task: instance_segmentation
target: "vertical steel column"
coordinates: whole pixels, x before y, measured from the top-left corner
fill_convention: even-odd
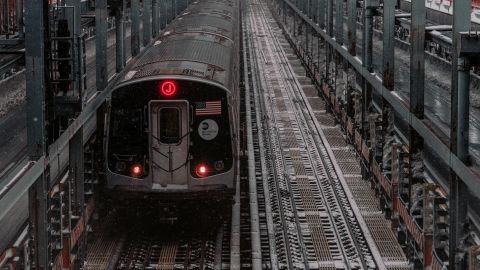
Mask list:
[[[394,42],[395,20],[395,0],[384,0],[383,9],[383,69],[383,78],[382,82],[384,86],[390,90],[394,90],[394,50],[395,46]]]
[[[18,35],[19,39],[25,38],[24,37],[24,18],[23,20],[24,12],[23,0],[17,0],[16,3],[17,24],[18,30]]]
[[[125,32],[124,25],[125,27],[124,18],[124,10],[119,8],[118,7],[115,13],[116,35],[116,72],[118,73],[124,68],[125,64],[125,50],[124,46],[125,38],[124,34]]]
[[[348,0],[348,31],[347,35],[348,41],[348,45],[349,53],[353,56],[357,55],[356,54],[356,27],[357,21],[356,23],[357,13],[357,0]]]
[[[73,6],[73,25],[69,25],[69,27],[73,27],[69,30],[73,33],[74,41],[72,51],[73,52],[74,64],[72,68],[74,74],[74,79],[73,86],[75,91],[80,95],[82,90],[82,66],[86,63],[82,63],[83,59],[81,56],[81,42],[80,38],[81,32],[81,5],[80,0],[66,0],[65,3],[68,6]]]
[[[311,12],[312,20],[316,23],[318,23],[318,0],[311,0],[311,5],[312,9]]]
[[[333,0],[327,0],[327,33],[329,36],[333,36]]]
[[[134,57],[139,54],[140,50],[140,38],[139,34],[140,30],[139,6],[139,0],[131,0],[131,21],[132,19],[131,28],[131,53],[133,57]]]
[[[325,0],[317,0],[318,2],[318,10],[317,8],[318,16],[318,24],[322,29],[325,28],[325,15],[326,11],[325,6]]]
[[[411,35],[410,74],[410,112],[420,119],[424,119],[424,81],[425,71],[424,67],[425,33],[426,9],[424,0],[412,0],[411,25]],[[423,151],[423,138],[409,125],[409,139],[410,147],[408,156],[409,158],[409,189],[408,194],[409,202],[411,199],[411,190],[416,181],[413,177],[413,173],[412,168],[415,156]]]
[[[312,18],[311,9],[311,5],[313,0],[307,0],[307,11],[306,11],[308,18],[312,19],[310,18]]]
[[[95,0],[95,23],[96,39],[95,37],[96,45],[96,86],[98,91],[104,90],[108,82],[108,74],[107,51],[107,0]]]
[[[384,0],[383,5],[383,40],[382,79],[382,83],[385,87],[391,91],[395,90],[394,89],[394,52],[395,46],[394,42],[395,18],[395,0]],[[386,130],[388,125],[389,117],[390,112],[388,103],[382,98],[381,106],[382,112],[382,137],[385,145]],[[379,161],[383,161],[383,146],[382,151],[375,156],[381,156]]]
[[[163,30],[166,26],[166,18],[167,20],[166,11],[165,0],[157,0],[160,1],[160,13],[159,17],[160,23],[160,29],[162,29]]]
[[[45,0],[30,0],[25,2],[25,62],[26,70],[25,74],[26,78],[27,122],[27,140],[29,160],[33,161],[37,160],[46,153],[47,144],[45,107],[48,78],[48,66],[47,61],[48,57],[49,45],[46,41],[48,34],[48,2]],[[43,174],[36,182],[29,191],[29,210],[31,229],[35,240],[33,244],[35,251],[34,261],[37,269],[47,269],[49,265],[47,222],[47,177]]]
[[[153,37],[155,38],[158,36],[159,32],[159,8],[158,1],[160,0],[153,0],[152,15],[153,33]]]
[[[343,29],[344,17],[344,0],[336,0],[336,18],[335,23],[336,33],[335,37],[338,44],[342,45],[343,43],[343,33],[344,27]]]
[[[363,65],[369,72],[373,72],[372,56],[373,52],[373,16],[374,10],[373,6],[369,5],[369,1],[364,1],[364,26],[363,33],[364,37],[363,42],[364,43],[363,50]],[[368,120],[369,110],[372,98],[372,86],[363,78],[362,105],[362,112],[361,116],[362,126],[362,136],[365,141],[368,141],[369,135],[369,125]]]
[[[177,13],[177,0],[172,0],[171,7],[171,17],[170,21],[171,21],[176,17]]]
[[[74,215],[80,216],[83,212],[85,200],[84,202],[84,162],[83,139],[83,132],[81,127],[77,132],[72,138],[69,143],[69,159],[70,177],[73,179],[73,183],[75,192],[73,195],[73,203],[72,208]]]
[[[469,101],[470,87],[470,68],[471,70],[470,59],[467,57],[459,57],[457,66],[458,70],[458,110],[457,121],[458,125],[457,132],[457,154],[458,158],[464,162],[468,162],[469,150],[469,111],[470,105]]]
[[[329,36],[333,37],[333,0],[327,0],[327,17],[326,28],[326,32]],[[330,74],[330,66],[332,59],[332,50],[331,48],[327,43],[325,48],[326,56],[326,65],[325,63],[326,70],[325,75],[327,83],[329,82],[329,77],[333,75],[334,74]]]
[[[470,19],[471,9],[471,1],[453,1],[453,23],[452,69],[451,92],[451,112],[450,135],[450,148],[452,152],[458,155],[458,151],[460,144],[464,144],[462,137],[458,137],[458,131],[462,131],[457,121],[463,116],[460,114],[459,105],[465,101],[461,101],[459,92],[460,80],[466,78],[459,78],[458,75],[462,75],[458,73],[459,59],[459,46],[458,42],[461,32],[469,31],[471,23]],[[468,195],[468,189],[457,175],[450,169],[449,195],[449,269],[463,269],[461,257],[456,255],[463,251],[459,249],[463,236],[463,228],[467,219],[467,213],[468,205],[465,199]],[[468,113],[468,108],[463,113]],[[465,98],[468,100],[468,96]]]
[[[47,67],[47,50],[49,49],[45,43],[46,35],[45,29],[48,25],[48,18],[45,18],[48,13],[44,13],[44,9],[48,9],[44,0],[32,0],[26,2],[25,9],[25,25],[26,29],[25,44],[26,87],[27,113],[27,130],[28,152],[30,160],[36,160],[45,154],[46,149],[45,114],[45,109],[44,105],[46,97],[48,70],[44,68]]]
[[[147,46],[151,39],[152,34],[151,21],[152,4],[152,0],[143,0],[143,46]]]

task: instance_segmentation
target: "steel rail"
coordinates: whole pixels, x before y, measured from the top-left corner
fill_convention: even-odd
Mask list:
[[[259,212],[258,207],[258,196],[256,188],[256,176],[255,155],[253,142],[252,123],[251,103],[250,96],[251,92],[248,75],[249,67],[247,66],[246,41],[244,37],[243,42],[243,55],[244,71],[245,103],[247,130],[247,140],[248,162],[249,199],[250,209],[251,228],[252,268],[254,270],[262,270],[262,254],[260,248],[261,244],[260,239]]]
[[[251,60],[256,63],[252,65],[255,71],[252,71],[252,76],[254,73],[256,87],[254,87],[254,95],[256,98],[256,116],[267,115],[267,111],[264,100],[259,97],[263,96],[259,93],[259,89],[264,88],[261,86],[260,73],[259,68],[254,66],[259,63],[255,62],[260,59],[256,54],[257,48],[253,38],[252,41],[252,45],[253,47],[250,56]],[[280,218],[282,222],[282,229],[286,229],[290,227],[287,224],[285,215],[285,211],[280,194],[280,190],[277,169],[276,171],[275,165],[271,165],[272,172],[270,174],[274,180],[275,192],[277,194],[279,211]],[[292,260],[291,249],[291,245],[286,232],[282,230],[282,234],[284,245],[285,245],[284,250],[285,249],[287,268],[292,269],[294,268],[294,264]],[[264,143],[269,146],[267,152],[271,153],[273,148],[273,144],[271,140],[263,140]],[[271,130],[268,128],[263,128],[263,124],[261,130],[267,133],[271,138]],[[251,18],[250,23],[252,28],[255,25]],[[260,132],[258,135],[259,138],[263,138]],[[257,124],[263,123],[260,120]],[[270,162],[274,163],[273,158]],[[263,158],[267,159],[264,154]],[[289,200],[292,205],[294,203]],[[268,175],[267,178],[263,178],[268,180]],[[297,221],[295,222],[298,227]],[[269,170],[265,168],[267,171]]]
[[[278,257],[275,247],[276,241],[274,231],[275,233],[275,226],[272,217],[272,206],[271,201],[272,195],[271,195],[266,181],[262,181],[263,191],[265,202],[265,212],[267,224],[268,235],[270,250],[270,257],[271,265],[273,269],[279,268]],[[251,91],[249,95],[253,95],[253,99],[254,105],[252,109],[254,110],[256,125],[257,123],[257,136],[255,137],[259,148],[259,152],[258,156],[260,168],[258,168],[262,179],[268,179],[269,176],[267,166],[265,162],[266,158],[265,154],[267,150],[265,148],[265,143],[262,137],[258,132],[264,130],[261,115],[257,112],[262,105],[258,99],[258,95],[257,91]],[[246,48],[248,49],[251,60],[254,53],[250,45],[251,41],[249,35],[244,36]],[[258,89],[256,77],[256,73],[252,71],[252,80],[246,77],[247,82],[252,83],[253,89]],[[252,61],[248,62],[251,72],[254,68],[252,66]],[[248,86],[250,89],[250,84]]]

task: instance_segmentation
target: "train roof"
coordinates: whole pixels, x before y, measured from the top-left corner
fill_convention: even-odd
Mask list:
[[[208,81],[221,86],[228,90],[232,88],[233,82],[232,72],[239,71],[234,66],[240,63],[235,63],[239,31],[238,24],[238,10],[235,5],[235,1],[225,0],[201,0],[193,3],[173,21],[155,41],[131,66],[120,84],[143,80],[155,79],[159,77],[169,76],[180,78]]]

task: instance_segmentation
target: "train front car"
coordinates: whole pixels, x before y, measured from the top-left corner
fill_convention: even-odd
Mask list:
[[[163,34],[128,70],[122,82],[117,85],[112,93],[107,121],[107,188],[125,195],[160,198],[170,200],[179,199],[212,198],[231,199],[235,191],[235,181],[238,171],[237,147],[238,125],[238,20],[236,4],[232,1],[219,1],[206,0],[195,2],[166,29]]]

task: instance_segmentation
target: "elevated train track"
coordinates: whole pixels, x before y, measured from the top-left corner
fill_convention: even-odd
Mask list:
[[[251,74],[246,82],[251,91],[252,116],[252,134],[258,134],[252,138],[252,144],[260,148],[254,153],[257,182],[262,178],[263,184],[256,183],[260,214],[259,225],[262,244],[262,262],[273,268],[290,268],[325,269],[339,267],[354,269],[404,267],[408,269],[408,264],[399,247],[396,252],[398,257],[391,262],[382,258],[375,244],[376,237],[372,237],[363,217],[354,214],[358,206],[344,194],[350,194],[349,187],[342,183],[343,174],[335,160],[322,145],[326,142],[326,137],[318,138],[317,132],[323,133],[315,123],[312,109],[302,91],[293,69],[289,67],[289,60],[278,40],[284,40],[284,46],[289,47],[268,11],[264,2],[251,1],[249,5],[249,12],[246,17],[251,30],[248,36]],[[356,162],[353,155],[345,161]],[[366,208],[365,212],[372,211],[378,214],[375,210]],[[314,94],[310,100],[316,100]],[[315,111],[319,104],[315,102]],[[306,103],[308,109],[303,108]]]
[[[86,250],[73,251],[72,256],[57,256],[51,267],[60,269],[66,258],[78,257],[74,267],[86,269],[357,269],[418,269],[420,260],[430,260],[431,237],[416,218],[420,215],[402,198],[395,197],[398,183],[382,173],[371,149],[343,110],[341,99],[336,99],[342,90],[330,90],[328,84],[320,83],[317,71],[325,68],[325,44],[329,43],[342,57],[342,47],[332,45],[336,41],[319,32],[313,35],[316,26],[312,22],[310,30],[305,30],[309,19],[290,2],[250,0],[244,3],[243,18],[243,110],[242,127],[244,156],[231,215],[206,230],[190,220],[190,228],[166,224],[157,224],[151,215],[132,217],[130,221],[121,218],[123,213],[110,213],[104,216],[92,215],[93,206],[102,202],[100,197],[88,195],[85,212],[73,219],[79,223],[62,237],[74,245],[79,241]],[[6,189],[0,191],[0,207],[11,211],[20,200],[13,193],[26,194],[27,188],[45,172],[44,164],[51,164],[51,173],[61,178],[48,195],[51,201],[57,204],[70,191],[66,180],[72,171],[65,173],[65,152],[75,158],[73,134],[89,137],[95,128],[92,121],[97,110],[108,96],[109,87],[105,91],[94,94],[84,111],[49,150],[50,156],[42,157],[36,162],[28,162],[27,167]],[[0,259],[0,265],[20,259],[23,241],[27,239],[28,227],[19,234],[19,239]],[[445,194],[433,182],[415,186],[416,192],[425,188],[425,200],[435,197],[434,204],[444,206]],[[393,202],[394,220],[385,220],[386,202],[375,199],[380,193],[382,200],[388,196]],[[363,71],[354,61],[347,61],[378,89],[371,74]],[[290,25],[284,22],[277,10],[290,8]],[[468,170],[459,176],[472,186],[472,171]],[[429,262],[436,269],[445,262],[443,257]],[[391,226],[399,232],[408,232],[407,241],[392,231]],[[457,171],[463,167],[454,157],[452,168]],[[405,116],[402,105],[394,102],[393,107]],[[88,232],[89,240],[80,237],[83,232],[90,231],[91,225],[94,233]],[[95,173],[93,168],[86,164],[85,174]],[[415,122],[408,122],[421,130],[425,127]],[[392,97],[382,93],[388,101],[392,102]],[[334,73],[332,78],[337,84],[338,75]],[[1,211],[0,217],[5,218],[8,213]],[[94,163],[94,159],[86,159],[85,163]],[[425,218],[429,213],[427,208],[422,214]],[[61,254],[72,251],[65,247]],[[400,147],[395,151],[404,151],[407,147]],[[401,161],[391,161],[396,167]],[[88,176],[85,182],[95,181]],[[346,143],[353,142],[353,147]]]

